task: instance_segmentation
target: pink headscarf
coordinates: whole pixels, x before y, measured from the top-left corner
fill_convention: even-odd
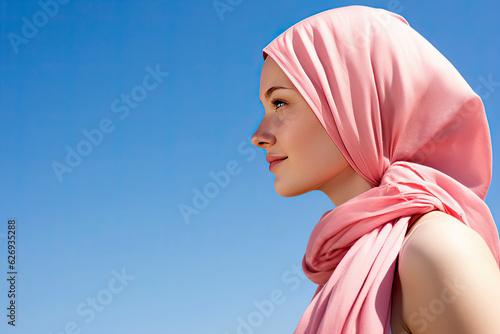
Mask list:
[[[313,299],[301,319],[294,333],[332,334],[337,333],[389,333],[391,297],[396,262],[411,216],[439,209],[458,219],[481,235],[500,265],[499,237],[492,215],[484,200],[492,177],[492,155],[489,128],[482,101],[445,57],[411,27],[402,16],[383,10],[360,6],[351,6],[324,11],[293,25],[263,49],[264,59],[270,55],[287,75],[305,99],[343,155],[356,172],[374,187],[324,214],[312,232],[303,261],[303,269],[308,278],[319,285]]]

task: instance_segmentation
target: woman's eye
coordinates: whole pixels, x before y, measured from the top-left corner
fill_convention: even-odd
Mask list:
[[[273,100],[272,103],[276,108],[275,110],[276,110],[280,107],[286,103],[280,100]]]

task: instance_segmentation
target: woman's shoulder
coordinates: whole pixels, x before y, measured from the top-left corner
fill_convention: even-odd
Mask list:
[[[400,253],[400,259],[408,249],[413,253],[417,252],[422,256],[426,254],[431,256],[432,259],[436,259],[434,255],[445,255],[453,249],[445,248],[445,243],[450,243],[446,245],[450,247],[461,245],[469,239],[476,239],[480,236],[476,232],[453,216],[440,211],[433,211],[419,217],[407,232],[402,249]]]
[[[434,212],[423,216],[416,222],[418,226],[408,236],[400,253],[398,263],[398,273],[401,284],[403,317],[406,324],[413,332],[426,333],[441,333],[445,332],[462,333],[499,332],[497,320],[500,316],[500,272],[497,264],[484,240],[472,229],[457,219],[442,212]]]
[[[489,257],[494,260],[492,255],[487,245],[478,233],[454,217],[445,213],[438,211],[434,211],[419,218],[412,227],[404,242],[404,246],[400,252],[399,261],[400,263],[399,268],[404,270],[406,268],[411,269],[416,263],[409,265],[408,261],[418,260],[419,263],[428,266],[437,266],[441,268],[455,264],[463,268],[466,260],[472,255]],[[463,257],[468,254],[470,256]]]

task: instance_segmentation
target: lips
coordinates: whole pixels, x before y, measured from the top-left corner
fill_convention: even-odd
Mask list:
[[[266,160],[270,163],[269,168],[270,170],[276,165],[287,159],[287,157],[285,156],[272,156],[268,155],[266,158]]]
[[[268,154],[266,157],[266,160],[270,163],[277,160],[286,159],[287,157],[288,156],[284,156]]]

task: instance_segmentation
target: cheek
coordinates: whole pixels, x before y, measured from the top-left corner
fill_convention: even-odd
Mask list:
[[[312,148],[318,144],[318,140],[320,140],[318,131],[322,129],[318,128],[313,119],[309,117],[304,117],[304,115],[297,115],[290,112],[280,125],[282,137],[286,143],[287,148],[290,150],[290,154],[299,154],[302,156],[310,154],[314,152]]]
[[[319,122],[314,122],[306,127],[302,126],[301,130],[297,129],[297,136],[294,137],[294,146],[297,148],[295,152],[298,158],[295,162],[302,175],[307,175],[308,179],[320,181],[333,176],[348,166],[347,162]]]

